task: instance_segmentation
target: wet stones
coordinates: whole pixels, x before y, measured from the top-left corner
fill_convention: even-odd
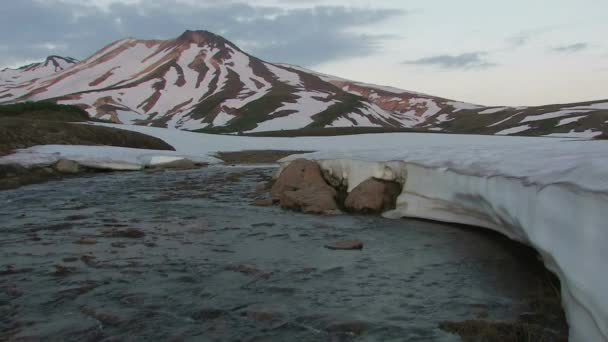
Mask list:
[[[68,267],[61,265],[54,265],[54,269],[55,268],[53,272],[51,272],[51,275],[57,277],[65,277],[71,275],[76,272],[76,268],[72,267]]]
[[[396,208],[395,207],[396,200],[400,193],[402,188],[400,184],[395,182],[380,180],[373,178],[369,178],[353,189],[348,195],[344,204],[347,210],[360,213],[380,213],[387,210]]]
[[[291,209],[298,210],[308,213],[315,213],[322,214],[335,212],[338,208],[336,200],[337,192],[334,188],[327,184],[322,175],[319,165],[313,161],[302,159],[297,159],[288,165],[275,182],[271,189],[271,197],[274,202],[279,202],[281,207]]]
[[[333,250],[359,250],[363,249],[363,242],[359,240],[342,240],[344,241],[340,241],[334,242],[330,244],[325,245],[325,248]]]
[[[193,169],[197,167],[197,164],[191,160],[184,158],[185,159],[181,159],[165,163],[153,165],[150,169],[153,170],[188,170]]]
[[[145,234],[142,230],[135,228],[131,228],[121,229],[114,228],[110,229],[105,229],[101,231],[101,232],[104,237],[115,238],[142,238],[146,235]]]
[[[259,270],[256,266],[247,264],[241,264],[237,265],[231,265],[226,268],[227,270],[239,273],[246,275],[253,276],[257,278],[265,279],[269,279],[272,275],[272,272],[266,272]]]

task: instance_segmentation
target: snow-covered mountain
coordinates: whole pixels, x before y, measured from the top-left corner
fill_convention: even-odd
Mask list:
[[[7,68],[0,70],[0,89],[9,88],[14,85],[22,84],[37,79],[47,77],[62,71],[79,62],[75,59],[70,57],[63,57],[54,55],[46,58],[45,62],[34,63],[15,69]],[[3,98],[9,98],[6,93]],[[4,96],[0,96],[1,100]]]
[[[416,128],[439,131],[496,134],[520,134],[539,135],[556,133],[598,135],[608,130],[605,124],[608,101],[560,107],[508,108],[489,108],[405,90],[362,83],[322,74],[293,65],[268,63],[245,53],[232,43],[208,31],[187,31],[174,40],[141,40],[129,38],[114,42],[79,63],[70,58],[50,57],[46,62],[0,72],[0,102],[52,99],[64,104],[75,104],[84,108],[91,116],[124,123],[192,130],[203,130],[226,132],[253,132],[310,127],[343,127],[360,126],[371,127]],[[600,111],[603,122],[595,116]]]

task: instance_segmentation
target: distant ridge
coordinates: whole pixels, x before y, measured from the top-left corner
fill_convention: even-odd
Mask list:
[[[111,43],[81,62],[69,57],[50,56],[44,61],[19,68],[0,70],[0,103],[51,99],[64,104],[75,104],[86,110],[90,116],[120,123],[216,132],[255,132],[326,127],[367,127],[412,128],[441,132],[493,134],[595,136],[608,132],[608,100],[575,104],[534,107],[485,107],[416,92],[352,81],[287,64],[268,63],[246,53],[229,41],[209,31],[186,31],[177,38],[168,40],[143,40],[128,38]]]

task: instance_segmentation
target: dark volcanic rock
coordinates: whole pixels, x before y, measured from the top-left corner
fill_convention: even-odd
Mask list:
[[[402,187],[399,183],[370,178],[360,184],[350,192],[345,201],[345,207],[349,210],[362,213],[379,213],[383,211],[396,208],[395,207],[396,200],[401,191]]]

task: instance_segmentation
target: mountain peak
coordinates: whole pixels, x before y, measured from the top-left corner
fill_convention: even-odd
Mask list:
[[[187,30],[177,38],[177,41],[189,43],[193,43],[199,45],[203,43],[214,42],[227,42],[224,38],[213,33],[205,30]]]
[[[70,57],[66,56],[50,55],[45,59],[44,64],[47,65],[50,63],[54,65],[63,64],[75,64],[79,62],[77,59]]]

